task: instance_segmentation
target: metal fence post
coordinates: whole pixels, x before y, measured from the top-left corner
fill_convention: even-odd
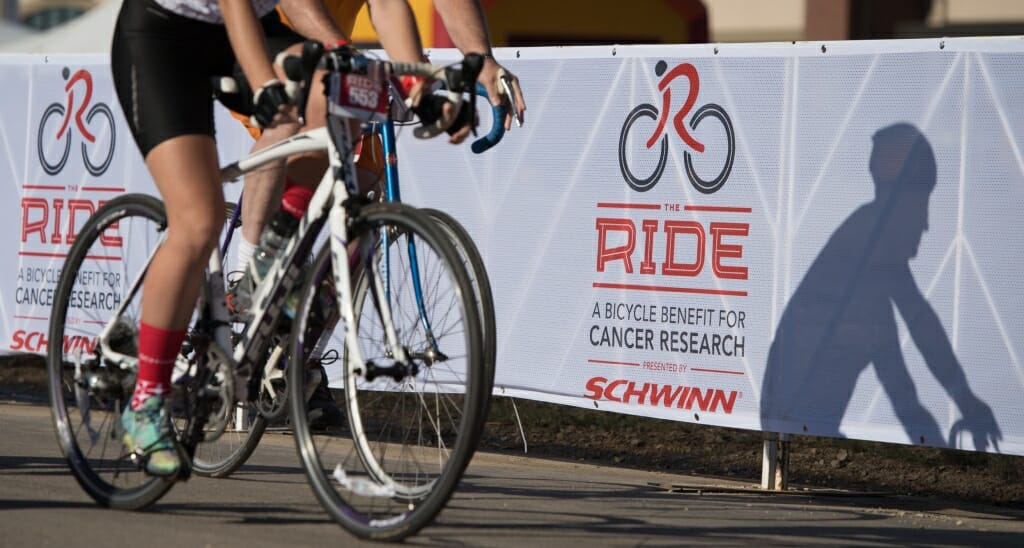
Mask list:
[[[780,491],[788,489],[790,442],[790,434],[767,432],[763,444],[761,489],[766,490]]]

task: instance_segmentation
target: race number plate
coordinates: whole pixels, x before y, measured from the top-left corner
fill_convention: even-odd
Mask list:
[[[332,74],[331,79],[330,94],[331,98],[330,107],[330,113],[365,120],[383,120],[386,116],[388,105],[388,85],[382,71],[371,70],[369,75],[349,74]]]

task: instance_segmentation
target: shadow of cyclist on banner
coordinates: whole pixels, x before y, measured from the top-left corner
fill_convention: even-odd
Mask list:
[[[908,124],[895,124],[879,130],[873,137],[870,171],[875,185],[875,199],[854,211],[830,238],[787,303],[768,356],[760,406],[764,431],[793,431],[780,425],[802,424],[808,434],[843,437],[840,428],[859,375],[871,364],[909,438],[915,443],[944,447],[960,445],[955,438],[961,429],[970,433],[976,450],[998,449],[1001,433],[990,408],[973,393],[940,320],[915,281],[909,265],[928,226],[928,202],[936,183],[936,161],[930,144],[916,128]],[[963,418],[954,425],[949,439],[941,433],[936,420],[920,402],[901,349],[895,311],[899,313],[928,367],[958,407]],[[853,409],[854,418],[867,409]]]

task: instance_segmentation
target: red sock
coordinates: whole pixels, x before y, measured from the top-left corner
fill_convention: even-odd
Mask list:
[[[171,377],[176,357],[180,351],[182,343],[186,334],[186,330],[167,330],[149,325],[145,323],[140,323],[138,347],[139,355],[138,373],[136,385],[131,404],[133,410],[138,408],[144,400],[151,396],[164,396],[169,394],[171,389]]]
[[[313,194],[313,190],[307,187],[301,186],[286,178],[286,183],[281,202],[281,207],[290,214],[297,219],[301,219],[309,205]]]

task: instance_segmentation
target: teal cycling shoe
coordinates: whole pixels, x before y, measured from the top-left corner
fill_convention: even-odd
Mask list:
[[[177,475],[181,466],[180,458],[173,440],[168,416],[164,404],[164,399],[159,396],[150,396],[134,411],[129,407],[124,412],[121,419],[124,430],[123,441],[130,451],[139,457],[147,473],[156,476],[168,477]]]

